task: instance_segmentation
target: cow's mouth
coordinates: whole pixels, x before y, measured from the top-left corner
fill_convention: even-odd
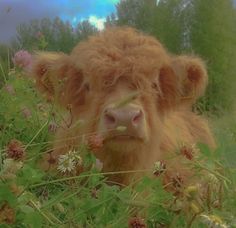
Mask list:
[[[142,138],[134,135],[123,134],[121,135],[113,135],[106,138],[105,141],[118,141],[122,142],[129,141],[133,141],[135,140],[140,141],[144,140]]]

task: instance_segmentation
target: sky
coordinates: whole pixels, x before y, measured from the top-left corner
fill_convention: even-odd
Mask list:
[[[115,12],[115,4],[121,0],[0,0],[0,43],[6,43],[15,35],[16,27],[21,23],[27,22],[33,19],[38,19],[42,18],[47,17],[53,18],[57,16],[61,17],[64,21],[68,20],[74,25],[75,25],[82,20],[87,19],[94,25],[101,30],[103,28],[103,24],[107,15],[109,15],[113,12]],[[235,5],[236,7],[236,0],[234,0]]]
[[[82,20],[87,19],[94,25],[100,29],[103,29],[103,23],[107,15],[109,15],[113,12],[115,12],[115,4],[119,2],[119,0],[0,0],[0,42],[4,43],[8,41],[15,35],[16,27],[21,23],[27,22],[33,19],[38,19],[46,17],[54,18],[54,17],[58,16],[64,20],[69,20],[72,24],[76,24]]]

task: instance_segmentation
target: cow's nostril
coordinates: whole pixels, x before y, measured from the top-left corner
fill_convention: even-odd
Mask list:
[[[115,124],[116,123],[116,119],[115,118],[111,113],[105,112],[104,117],[107,124]]]
[[[142,117],[142,115],[143,115],[141,110],[137,111],[134,115],[132,119],[132,123],[134,124],[138,124],[140,121]]]

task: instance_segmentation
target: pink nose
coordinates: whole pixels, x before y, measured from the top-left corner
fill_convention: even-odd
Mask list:
[[[141,123],[143,119],[143,114],[142,110],[134,107],[126,106],[125,107],[117,108],[109,108],[105,109],[104,114],[104,120],[106,127],[110,129],[114,129],[119,126],[125,126],[129,128],[138,128]]]

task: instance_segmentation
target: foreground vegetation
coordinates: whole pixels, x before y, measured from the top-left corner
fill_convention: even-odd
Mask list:
[[[172,180],[171,184],[174,189],[172,193],[164,190],[161,183],[163,168],[159,163],[153,164],[153,178],[145,177],[137,183],[135,187],[131,186],[122,188],[115,185],[108,185],[104,174],[99,172],[99,168],[96,164],[96,160],[89,151],[91,148],[84,144],[76,153],[84,167],[93,167],[87,171],[77,176],[63,176],[63,169],[57,169],[57,173],[50,173],[39,168],[38,161],[43,155],[51,150],[53,135],[61,120],[60,112],[51,104],[46,103],[35,91],[33,80],[20,71],[12,70],[9,74],[8,79],[0,92],[0,121],[1,125],[0,136],[0,219],[1,227],[147,227],[236,227],[236,173],[235,167],[236,129],[235,119],[227,119],[227,126],[225,120],[221,121],[217,119],[214,124],[219,144],[217,151],[213,153],[204,146],[200,145],[201,153],[193,160],[184,153],[183,157],[189,164],[189,168],[194,170],[197,176],[201,176],[203,188],[196,183],[189,186],[181,186],[181,177]],[[204,178],[199,174],[204,170]],[[47,165],[53,164],[53,159]],[[194,153],[194,150],[187,153]]]

